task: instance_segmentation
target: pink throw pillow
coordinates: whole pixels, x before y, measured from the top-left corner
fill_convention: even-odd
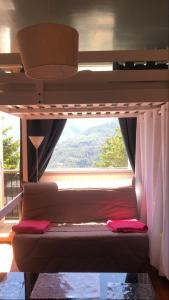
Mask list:
[[[112,230],[110,231],[117,232],[146,232],[148,229],[147,225],[136,219],[121,219],[119,220],[108,220],[106,223],[107,227]]]
[[[14,232],[19,233],[33,233],[37,234],[46,232],[50,224],[50,221],[44,220],[22,220],[24,221],[20,221],[19,224],[13,226],[12,229]]]

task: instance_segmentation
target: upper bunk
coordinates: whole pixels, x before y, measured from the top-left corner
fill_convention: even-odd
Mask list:
[[[79,72],[73,77],[60,81],[46,81],[29,79],[25,76],[20,56],[18,53],[0,53],[0,110],[4,112],[9,113],[24,119],[53,119],[95,117],[120,117],[135,116],[148,110],[156,109],[160,109],[161,105],[169,101],[169,56],[168,49],[156,49],[152,50],[147,50],[93,51],[79,52],[78,58]],[[109,71],[105,71],[107,65],[112,66],[119,66]],[[99,71],[91,71],[93,66],[99,66]]]

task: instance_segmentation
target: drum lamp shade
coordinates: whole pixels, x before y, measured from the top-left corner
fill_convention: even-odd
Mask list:
[[[35,79],[46,80],[60,80],[71,77],[77,73],[78,67],[78,33],[75,29],[68,26],[61,24],[47,23],[43,23],[34,25],[24,28],[18,32],[17,37],[17,41],[21,57],[22,62],[24,67],[25,73],[28,77]]]

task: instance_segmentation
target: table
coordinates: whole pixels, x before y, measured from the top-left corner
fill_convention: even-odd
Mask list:
[[[11,272],[7,273],[0,273],[0,299],[9,300],[13,299],[16,300],[25,299],[25,286],[24,273],[18,272]]]
[[[21,273],[3,273],[4,277],[0,281],[0,299],[7,300],[13,299],[17,300],[34,299],[88,299],[92,300],[101,299],[112,299],[121,300],[125,299],[136,300],[151,300],[155,299],[155,294],[147,273],[142,273],[42,273],[38,275],[29,273]],[[32,281],[35,281],[35,285]]]

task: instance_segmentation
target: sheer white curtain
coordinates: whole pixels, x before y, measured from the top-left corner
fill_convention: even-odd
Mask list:
[[[150,261],[152,265],[156,267],[161,275],[165,275],[169,280],[169,104],[167,103],[161,107],[160,113],[156,110],[149,111],[138,117],[137,122],[136,159],[136,190],[140,215],[140,219],[147,223],[149,228],[150,250]]]

